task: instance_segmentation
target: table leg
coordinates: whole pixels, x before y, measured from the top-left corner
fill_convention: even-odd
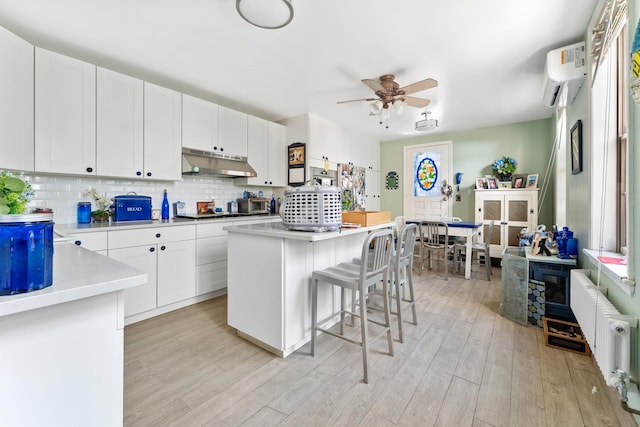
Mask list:
[[[473,255],[472,249],[473,239],[471,234],[467,234],[466,239],[466,246],[465,269],[465,279],[470,279],[471,275],[471,271],[472,253]]]

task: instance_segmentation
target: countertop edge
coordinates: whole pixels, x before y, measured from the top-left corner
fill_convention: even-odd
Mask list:
[[[343,229],[339,231],[320,232],[292,231],[286,230],[281,223],[274,224],[274,223],[243,225],[234,225],[222,228],[230,233],[247,234],[254,236],[268,237],[307,241],[319,241],[361,233],[384,228],[394,227],[396,222],[389,222],[371,226],[356,228]]]

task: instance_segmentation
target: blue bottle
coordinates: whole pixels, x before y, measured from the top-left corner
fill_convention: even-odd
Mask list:
[[[274,196],[272,194],[272,197],[270,201],[270,212],[271,214],[275,214],[276,212],[276,201]]]
[[[167,196],[167,191],[165,188],[161,209],[161,218],[164,219],[169,219],[169,202]]]

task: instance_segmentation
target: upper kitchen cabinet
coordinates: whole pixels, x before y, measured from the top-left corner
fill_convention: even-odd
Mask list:
[[[98,67],[97,72],[97,124],[96,128],[97,134],[96,142],[97,152],[97,174],[104,176],[108,176],[134,178],[143,176],[143,116],[144,108],[143,104],[144,96],[142,80],[136,79],[113,71]]]
[[[211,102],[183,94],[182,97],[182,146],[207,151],[216,151],[219,147],[218,114],[219,106]]]
[[[248,161],[257,173],[257,177],[249,178],[242,178],[235,180],[240,184],[263,186],[286,186],[286,127],[257,117],[248,116]]]
[[[3,59],[0,63],[0,115],[0,153],[0,168],[30,171],[34,171],[34,84],[33,80],[34,70],[34,47],[30,44],[0,26],[0,53]]]
[[[217,151],[223,152],[227,154],[233,154],[247,157],[248,146],[247,142],[248,138],[248,115],[244,113],[221,106],[219,106],[218,114],[219,145]]]
[[[182,98],[181,93],[146,82],[144,86],[144,178],[167,180],[181,180],[181,143],[182,121]]]
[[[92,175],[96,175],[96,69],[94,65],[36,47],[35,52],[35,171],[40,172]]]
[[[326,159],[329,163],[330,169],[336,169],[336,163],[340,162],[338,158],[337,151],[339,134],[337,125],[312,114],[308,113],[280,121],[282,124],[286,125],[286,145],[298,142],[306,143],[307,159],[307,167],[318,167],[323,168]]]

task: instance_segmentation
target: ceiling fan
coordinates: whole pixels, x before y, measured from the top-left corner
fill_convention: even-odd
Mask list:
[[[426,107],[431,101],[426,99],[409,96],[407,95],[438,86],[438,82],[430,78],[402,87],[396,82],[394,74],[384,74],[378,80],[372,79],[363,79],[362,82],[374,91],[377,98],[366,98],[342,101],[338,101],[338,104],[351,102],[364,101],[375,101],[370,105],[371,111],[371,115],[386,115],[388,119],[388,110],[390,105],[393,105],[399,115],[407,105],[418,108]]]

